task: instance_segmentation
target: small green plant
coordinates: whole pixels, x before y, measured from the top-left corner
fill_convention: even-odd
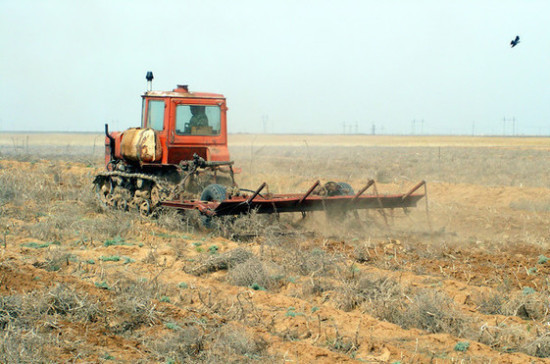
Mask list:
[[[169,303],[171,302],[169,297],[167,296],[161,296],[160,301],[163,302]]]
[[[26,248],[33,248],[35,249],[46,248],[50,246],[51,245],[47,243],[43,244],[36,243],[32,242],[33,243],[29,243],[21,244],[21,246],[23,246]]]
[[[165,327],[171,330],[177,330],[181,329],[180,326],[175,323],[169,322],[167,323],[165,323]]]
[[[548,262],[549,258],[545,257],[547,256],[541,255],[538,258],[538,264],[544,264]]]
[[[135,261],[135,260],[129,257],[124,257],[124,264],[134,263]]]
[[[61,244],[57,241],[54,242],[42,243],[31,242],[23,244],[21,245],[24,247],[37,249],[46,248],[52,245],[52,244],[56,245],[60,245]]]
[[[208,248],[210,254],[217,254],[218,250],[219,250],[218,246],[214,245],[213,245]]]
[[[85,261],[87,262],[85,263],[92,264],[92,265],[96,263],[95,262],[93,259],[89,259]]]
[[[117,245],[130,245],[126,243],[124,239],[119,236],[116,237],[112,239],[109,239],[104,242],[104,246],[107,247]]]
[[[103,357],[103,359],[108,360],[115,360],[115,357],[109,354],[110,353],[105,353]]]
[[[101,256],[99,259],[102,261],[119,261],[122,259],[118,256],[114,255],[115,256]]]
[[[266,288],[256,283],[254,283],[248,287],[256,291],[266,291]]]
[[[300,312],[296,312],[294,307],[289,307],[286,313],[286,316],[289,317],[293,317],[300,316],[304,315],[304,314]]]
[[[311,308],[311,312],[314,313],[319,310],[319,307],[315,306]]]
[[[459,342],[455,345],[454,349],[455,351],[466,352],[468,349],[470,345],[470,343],[466,341],[464,342]]]
[[[528,275],[532,275],[536,273],[537,272],[537,268],[536,267],[532,267],[527,270]]]
[[[186,289],[188,288],[188,284],[185,282],[180,282],[178,285],[179,288]]]
[[[528,295],[532,294],[536,292],[533,288],[529,287],[523,287],[522,293],[524,294],[522,295]]]
[[[106,282],[104,281],[102,282],[95,282],[95,286],[101,289],[110,290],[110,288]]]
[[[192,245],[196,247],[198,247],[202,245],[202,243],[200,242],[193,242]]]

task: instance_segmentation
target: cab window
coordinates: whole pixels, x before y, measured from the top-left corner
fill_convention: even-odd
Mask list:
[[[179,135],[219,135],[221,126],[221,112],[219,106],[211,105],[188,105],[180,104],[176,106],[176,133]]]
[[[148,127],[158,131],[162,131],[164,124],[164,115],[165,105],[164,101],[160,100],[149,100],[149,103],[147,117],[147,125]]]

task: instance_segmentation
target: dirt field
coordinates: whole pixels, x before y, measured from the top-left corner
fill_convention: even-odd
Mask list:
[[[271,192],[304,192],[316,179],[348,182],[357,190],[374,177],[381,192],[405,192],[419,180],[428,181],[428,212],[423,199],[415,210],[387,212],[388,225],[380,212],[371,211],[329,220],[320,212],[299,223],[300,216],[263,217],[254,215],[226,222],[224,229],[205,230],[195,223],[195,216],[183,217],[168,212],[151,221],[134,212],[104,211],[96,202],[91,189],[92,175],[102,168],[103,141],[101,135],[6,134],[0,140],[0,362],[135,362],[188,363],[202,362],[333,363],[337,362],[400,363],[450,362],[499,363],[550,362],[550,179],[549,138],[517,138],[231,135],[229,140],[232,157],[243,170],[238,178],[242,187],[254,188],[266,180]]]

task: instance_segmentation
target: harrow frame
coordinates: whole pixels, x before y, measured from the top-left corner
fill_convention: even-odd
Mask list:
[[[177,201],[173,200],[162,201],[160,205],[180,210],[197,210],[203,215],[212,217],[216,216],[239,215],[246,214],[254,211],[261,214],[267,213],[306,212],[327,210],[334,211],[342,211],[364,209],[387,209],[415,207],[420,199],[426,197],[426,209],[427,207],[427,189],[425,180],[420,182],[404,194],[378,194],[374,180],[369,180],[367,184],[356,193],[352,195],[322,196],[314,193],[315,189],[320,186],[320,181],[316,181],[304,194],[261,194],[262,190],[268,185],[264,182],[250,195],[244,194],[231,197],[222,201],[209,201],[191,200]],[[373,185],[373,193],[369,194],[364,193]],[[424,186],[424,193],[414,193],[419,189]]]

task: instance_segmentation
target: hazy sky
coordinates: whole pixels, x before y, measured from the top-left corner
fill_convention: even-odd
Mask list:
[[[0,130],[30,130],[101,131],[107,121],[113,130],[140,125],[141,93],[146,89],[145,73],[151,69],[154,73],[153,89],[170,90],[179,83],[189,84],[191,91],[221,92],[228,98],[229,132],[263,132],[265,119],[268,132],[309,133],[343,133],[343,122],[369,134],[375,124],[377,133],[410,133],[414,133],[445,134],[511,134],[513,125],[519,134],[550,134],[550,1],[444,1],[440,0],[412,1],[257,1],[183,1],[76,1],[0,0]],[[518,33],[522,42],[511,50],[509,42]]]

